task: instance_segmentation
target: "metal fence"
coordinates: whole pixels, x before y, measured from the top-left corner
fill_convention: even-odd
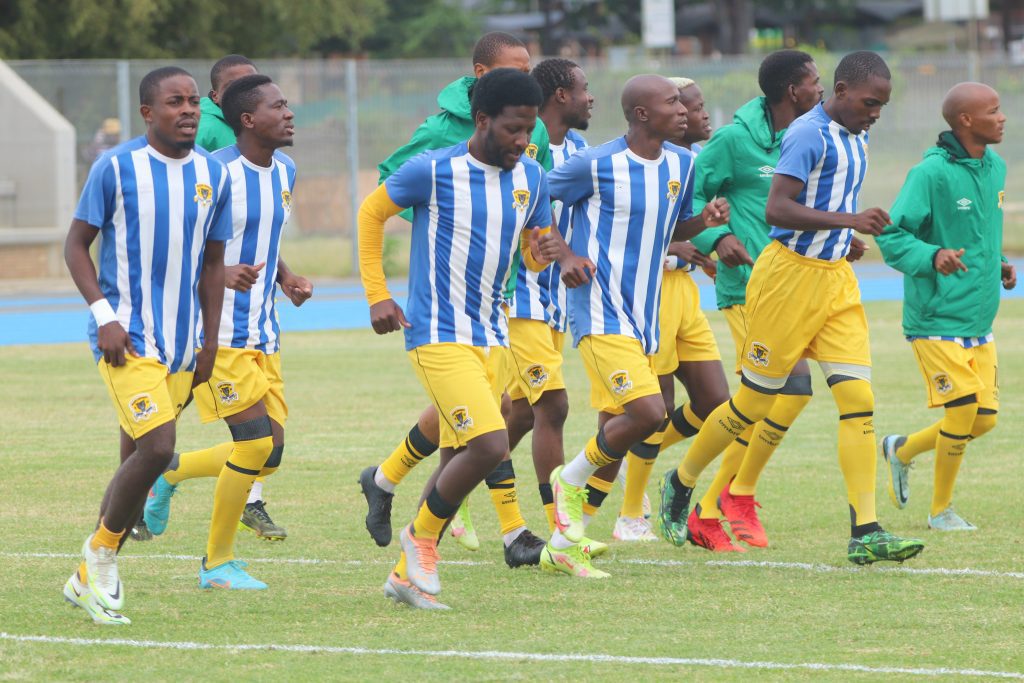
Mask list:
[[[376,165],[406,140],[423,119],[437,111],[436,95],[444,85],[467,73],[467,60],[373,61],[261,61],[257,66],[280,84],[296,114],[297,133],[292,154],[299,172],[296,229],[303,234],[349,235],[353,225],[353,208],[377,183]],[[942,95],[954,84],[967,79],[970,68],[966,56],[945,54],[933,56],[889,56],[894,76],[893,96],[879,123],[871,132],[871,167],[862,197],[866,205],[890,206],[907,170],[945,127],[939,112]],[[166,63],[141,61],[15,61],[8,64],[61,112],[76,128],[79,144],[79,180],[83,182],[91,162],[89,145],[105,118],[120,118],[125,139],[144,132],[138,109],[137,84],[146,71]],[[756,76],[760,58],[754,56],[716,60],[672,59],[612,63],[606,60],[581,60],[596,102],[587,138],[593,145],[623,134],[625,127],[619,103],[620,85],[632,74],[647,72],[693,77],[702,87],[716,128],[730,121],[733,110],[759,93]],[[1016,134],[1016,113],[1024,110],[1024,81],[1020,68],[995,55],[980,61],[980,78],[1000,90],[1004,109],[1010,118],[1005,142],[997,149],[1011,167],[1006,197],[1009,204],[1008,242],[1024,245],[1024,180],[1014,171],[1024,163],[1024,136]],[[202,91],[209,87],[209,61],[180,61],[196,78]],[[822,55],[817,60],[827,92],[838,55]]]

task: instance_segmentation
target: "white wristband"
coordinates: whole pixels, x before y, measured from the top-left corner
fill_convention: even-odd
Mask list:
[[[101,298],[90,304],[89,307],[96,322],[97,327],[101,327],[111,322],[117,321],[117,317],[112,307],[106,298]]]

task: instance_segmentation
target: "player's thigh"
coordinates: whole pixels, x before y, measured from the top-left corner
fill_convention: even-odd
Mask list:
[[[283,377],[281,367],[281,355],[279,351],[274,353],[258,356],[258,365],[262,369],[268,384],[268,389],[262,399],[266,407],[269,417],[284,428],[288,415],[288,409],[285,397]]]
[[[544,392],[565,388],[562,366],[563,362],[562,348],[564,343],[564,333],[559,332],[543,321],[524,319],[510,319],[509,324],[510,354],[512,380],[508,392],[513,400],[526,398],[532,406],[540,399]]]
[[[229,347],[220,347],[217,352],[213,370],[208,381],[195,387],[194,394],[201,421],[205,423],[227,418],[242,412],[261,401],[270,389],[270,383],[261,364],[262,352],[252,349],[241,349]]]
[[[847,262],[841,262],[831,275],[827,284],[821,291],[827,301],[828,315],[808,347],[807,357],[822,362],[871,367],[869,331],[866,313],[861,302],[859,287],[852,269]]]
[[[975,354],[973,349],[965,349],[955,342],[938,340],[916,339],[911,343],[918,366],[927,387],[928,407],[937,407],[966,396],[981,394],[985,388],[985,384],[973,365]]]
[[[489,432],[506,429],[495,393],[493,375],[488,372],[488,353],[486,348],[450,343],[422,345],[408,352],[409,357],[417,376],[437,410],[440,423],[440,446],[444,448],[463,448],[472,438]]]
[[[747,332],[747,319],[746,306],[743,304],[738,304],[721,309],[726,321],[732,338],[734,343],[735,353],[735,370],[736,374],[740,374],[744,344]]]
[[[985,386],[978,393],[979,408],[983,408],[999,411],[998,362],[996,343],[992,341],[972,349],[974,357],[973,362],[974,371]]]
[[[684,278],[689,277],[682,271],[669,271],[664,273],[659,306],[659,346],[653,357],[655,370],[658,375],[671,374],[677,367],[679,359],[677,346],[680,334],[684,326],[685,301]]]
[[[174,421],[180,409],[168,390],[169,368],[155,359],[128,355],[123,366],[114,367],[101,358],[97,367],[115,407],[122,430],[136,442],[143,436],[164,424]]]
[[[676,339],[676,354],[680,362],[721,361],[720,351],[706,315],[701,308],[699,289],[695,281],[687,274],[683,300],[684,308],[681,327]]]
[[[613,415],[622,414],[624,405],[645,396],[661,395],[661,389],[651,356],[646,355],[639,340],[621,335],[589,335],[580,340],[579,347],[583,363],[591,383],[591,404],[596,409]]]

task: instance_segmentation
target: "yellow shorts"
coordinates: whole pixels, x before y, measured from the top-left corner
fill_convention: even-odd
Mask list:
[[[963,397],[976,394],[979,408],[998,410],[999,400],[996,345],[992,342],[966,349],[954,342],[917,339],[912,341],[912,347],[928,390],[928,406],[934,408]]]
[[[623,414],[622,406],[642,397],[662,394],[654,364],[654,357],[645,354],[640,341],[635,338],[622,335],[611,334],[607,335],[588,335],[583,337],[578,345],[591,385],[591,404],[596,410],[613,414]]]
[[[288,413],[284,395],[280,353],[267,355],[258,350],[220,347],[217,352],[214,368],[209,381],[196,387],[193,392],[202,423],[208,423],[240,413],[262,400],[266,406],[269,417],[284,427]]]
[[[713,361],[721,359],[717,344],[705,314],[700,307],[700,295],[698,286],[689,273],[682,270],[664,272],[659,312],[659,346],[654,358],[654,366],[658,375],[673,374],[681,361]]]
[[[786,378],[796,363],[803,357],[825,362],[871,367],[867,319],[860,298],[859,286],[850,264],[846,260],[828,261],[800,256],[776,241],[772,241],[757,259],[747,287],[747,331],[741,353],[743,373],[770,379]]]
[[[413,368],[440,416],[440,448],[462,448],[475,437],[506,428],[500,409],[501,396],[504,391],[504,378],[498,376],[506,364],[503,356],[508,351],[503,347],[479,347],[453,343],[437,343],[420,346],[408,352]]]
[[[153,358],[140,358],[128,355],[125,364],[115,368],[101,358],[97,366],[117,411],[120,427],[133,439],[138,439],[159,426],[175,420],[182,411],[192,386],[193,372],[187,371],[169,374],[168,367]]]
[[[532,406],[542,397],[544,391],[566,389],[562,370],[563,360],[562,352],[565,334],[554,329],[544,321],[514,318],[509,320],[509,331],[511,371],[508,392],[512,400],[527,399]]]
[[[741,362],[747,330],[747,309],[745,304],[736,304],[720,310],[725,316],[735,347],[735,370],[736,374],[740,374],[741,368]]]

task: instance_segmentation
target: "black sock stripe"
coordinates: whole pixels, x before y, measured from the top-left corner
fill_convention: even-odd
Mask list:
[[[943,437],[955,440],[966,440],[970,438],[970,434],[966,435],[957,435],[948,433],[940,429],[940,435]]]
[[[738,437],[734,440],[742,445],[742,446],[747,447],[749,446],[749,442],[741,438]]]
[[[750,380],[744,375],[740,379],[741,384],[757,392],[768,395],[776,395],[780,393],[781,389],[773,389],[762,386]]]
[[[507,483],[492,483],[488,482],[487,485],[488,489],[496,490],[501,489],[514,489],[516,486],[515,481]]]
[[[748,425],[754,424],[754,422],[746,417],[746,416],[737,409],[732,399],[730,397],[729,402],[729,406],[736,416],[738,417]]]
[[[634,444],[630,449],[630,453],[643,460],[654,460],[658,457],[660,449],[660,444],[652,444],[644,442]]]
[[[866,411],[862,412],[858,412],[845,414],[839,416],[839,419],[842,420],[858,418],[869,417],[873,416],[873,411]]]
[[[458,504],[451,504],[443,499],[435,486],[428,495],[425,502],[430,512],[436,517],[443,519],[447,519],[453,516],[458,510]]]
[[[998,414],[998,410],[989,408],[979,408],[977,412],[978,415],[994,415]]]
[[[259,475],[260,470],[256,469],[256,470],[244,468],[237,466],[229,460],[225,462],[225,466],[232,470],[244,475],[255,476]]]
[[[604,429],[602,425],[597,434],[596,439],[597,446],[601,452],[609,458],[617,460],[621,460],[626,457],[626,453],[617,451],[608,444],[604,434]]]
[[[412,458],[418,462],[423,460],[427,456],[422,454],[411,444],[410,440],[407,436],[404,442],[405,450],[410,454]]]
[[[438,444],[434,443],[425,437],[417,425],[413,426],[408,435],[406,440],[407,446],[411,452],[420,459],[424,458],[434,453],[438,448]]]
[[[553,504],[554,503],[552,487],[549,483],[547,484],[538,484],[538,488],[543,505]]]
[[[270,418],[265,415],[245,422],[229,425],[229,429],[231,433],[233,441],[250,441],[273,436]]]
[[[789,428],[779,424],[767,418],[764,418],[764,423],[776,430],[786,432]]]
[[[267,460],[264,464],[264,468],[279,468],[283,455],[284,445],[280,446],[274,446]]]
[[[669,418],[674,428],[684,437],[691,437],[697,434],[699,429],[687,421],[682,407],[674,410]]]
[[[490,488],[494,488],[493,484],[498,484],[512,479],[514,486],[515,474],[513,464],[511,460],[504,460],[489,474],[485,478],[486,485]]]

